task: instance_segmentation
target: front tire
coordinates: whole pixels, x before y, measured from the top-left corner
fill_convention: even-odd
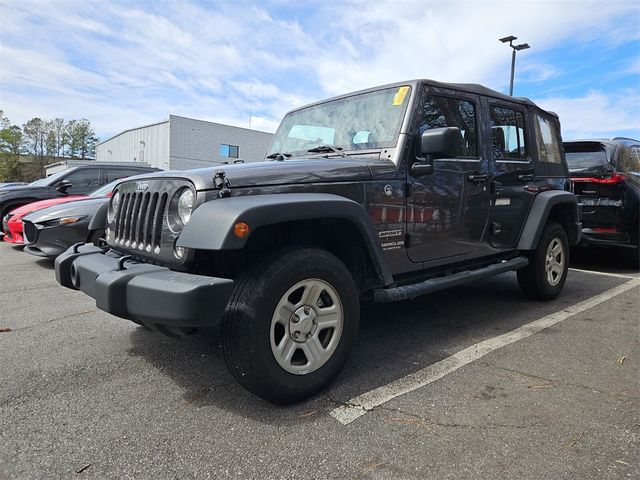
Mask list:
[[[238,277],[222,323],[222,346],[227,367],[238,382],[255,395],[277,404],[287,404],[305,399],[324,389],[340,372],[356,339],[359,322],[359,296],[355,283],[348,269],[338,258],[326,251],[308,248],[276,252],[264,258],[253,270],[243,273]]]
[[[566,281],[569,263],[569,249],[567,236],[563,227],[556,222],[549,222],[546,226],[539,241],[537,248],[529,256],[529,265],[517,271],[517,277],[519,285],[523,293],[534,300],[551,300],[558,296],[563,288]]]

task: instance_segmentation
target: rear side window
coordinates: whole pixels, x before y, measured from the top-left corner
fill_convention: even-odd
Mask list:
[[[492,127],[492,157],[496,160],[528,160],[528,150],[525,133],[524,117],[521,112],[510,108],[498,106],[492,106],[490,110]]]
[[[477,157],[477,140],[476,113],[474,104],[470,101],[456,98],[436,96],[431,96],[427,98],[424,106],[420,128],[420,134],[429,129],[449,127],[459,127],[463,138],[463,144],[460,156],[467,157]]]
[[[558,164],[562,164],[562,158],[559,147],[559,140],[555,129],[550,120],[536,113],[535,118],[534,126],[538,148],[538,155],[539,161],[547,163]]]

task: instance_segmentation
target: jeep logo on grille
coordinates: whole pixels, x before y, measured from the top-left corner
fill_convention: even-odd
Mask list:
[[[148,189],[149,185],[146,183],[138,183],[136,189],[136,191],[141,192],[145,191]]]

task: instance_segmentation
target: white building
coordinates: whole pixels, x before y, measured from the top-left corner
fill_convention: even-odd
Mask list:
[[[170,115],[169,120],[124,131],[100,143],[96,148],[96,160],[112,162],[143,162],[164,170],[176,170],[198,168],[242,161],[247,162],[262,161],[271,142],[273,135],[269,133],[178,116]]]

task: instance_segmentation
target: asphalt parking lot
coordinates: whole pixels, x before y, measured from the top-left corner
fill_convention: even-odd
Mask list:
[[[181,339],[163,337],[97,310],[92,298],[56,285],[51,261],[38,260],[5,243],[0,247],[0,479],[115,478],[349,478],[353,479],[440,478],[640,478],[640,380],[639,274],[619,263],[610,252],[579,253],[561,298],[549,303],[535,303],[521,296],[513,273],[407,302],[364,307],[358,345],[344,371],[328,391],[302,404],[278,408],[246,393],[227,373],[215,332]],[[457,362],[461,352],[470,352],[470,362]],[[346,411],[357,411],[356,419],[342,415]],[[502,335],[517,330],[519,337]]]

